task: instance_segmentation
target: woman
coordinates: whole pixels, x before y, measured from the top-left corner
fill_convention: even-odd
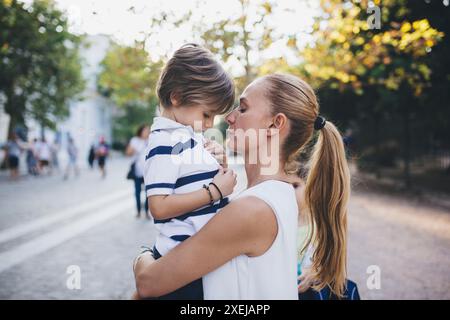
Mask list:
[[[105,178],[106,176],[106,170],[105,166],[106,164],[106,160],[109,154],[109,146],[106,142],[104,137],[102,136],[101,135],[99,144],[96,150],[96,156],[98,160],[98,165],[100,169],[102,176],[100,177]]]
[[[95,154],[95,146],[96,145],[92,144],[89,150],[88,157],[88,161],[89,167],[92,171],[93,168],[96,155]]]
[[[19,137],[16,133],[11,133],[9,138],[6,144],[6,154],[8,166],[10,169],[10,180],[14,180],[18,179],[19,175],[19,167],[20,157],[23,147]]]
[[[39,171],[42,174],[46,173],[46,174],[50,175],[52,172],[50,164],[51,156],[51,150],[49,145],[45,137],[46,136],[43,136],[37,146],[38,161],[38,165]]]
[[[26,150],[26,161],[27,165],[28,173],[34,176],[38,176],[37,158],[36,153],[36,149],[37,139],[35,138],[31,140],[30,141]]]
[[[163,295],[203,276],[205,299],[297,299],[296,245],[298,208],[295,192],[288,173],[300,151],[312,139],[314,130],[318,131],[318,139],[315,144],[309,166],[310,170],[304,190],[304,205],[310,216],[313,236],[305,247],[311,242],[315,248],[311,268],[315,281],[314,288],[321,289],[327,286],[338,296],[342,297],[345,288],[346,268],[346,209],[350,188],[350,179],[341,136],[334,125],[319,116],[319,107],[315,94],[308,84],[293,76],[276,74],[263,77],[250,84],[241,96],[239,108],[226,117],[231,133],[228,146],[244,155],[248,187],[196,234],[176,247],[165,256],[155,262],[149,253],[145,252],[136,258],[134,270],[138,297],[153,297]],[[252,153],[270,148],[270,161],[264,165],[259,157],[255,163]],[[249,131],[264,133],[265,139],[258,139],[253,145],[243,134]],[[267,174],[268,166],[277,170]]]
[[[145,157],[144,155],[150,130],[148,125],[144,124],[138,128],[135,136],[131,139],[126,149],[126,155],[132,157],[131,174],[131,178],[133,179],[135,188],[135,194],[137,213],[137,217],[140,218],[141,208],[141,196],[140,198],[143,182],[144,184],[143,173],[143,169],[145,161]],[[145,195],[145,210],[146,218],[150,219],[149,218],[147,197]]]
[[[67,149],[68,161],[64,176],[63,175],[63,180],[67,180],[69,175],[70,169],[73,168],[75,176],[79,176],[79,169],[77,163],[78,152],[78,148],[76,147],[74,139],[70,136],[69,135]]]

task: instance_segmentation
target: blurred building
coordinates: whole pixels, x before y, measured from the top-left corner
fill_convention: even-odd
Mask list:
[[[97,90],[97,78],[101,70],[100,64],[113,42],[105,35],[92,35],[86,37],[83,44],[80,49],[80,54],[83,66],[83,75],[86,81],[86,86],[84,92],[82,93],[83,99],[79,101],[74,101],[70,103],[70,116],[64,121],[59,124],[56,132],[46,130],[45,135],[48,142],[53,143],[56,139],[61,145],[59,156],[61,163],[65,163],[67,159],[66,149],[68,137],[72,136],[79,151],[78,159],[79,163],[82,167],[86,167],[89,149],[92,144],[97,144],[101,136],[105,137],[106,141],[110,144],[112,143],[112,115],[115,111],[116,107],[109,99],[101,95]],[[35,121],[31,120],[26,123],[29,130],[28,138],[40,137],[41,133],[40,127]]]
[[[92,144],[98,143],[100,137],[103,135],[108,143],[112,143],[112,114],[116,108],[112,101],[100,94],[97,90],[97,78],[101,70],[100,64],[112,44],[110,37],[103,35],[86,36],[85,42],[81,50],[80,54],[83,60],[83,74],[86,80],[86,87],[83,94],[84,100],[73,102],[70,107],[70,116],[64,123],[60,125],[59,132],[61,136],[63,145],[69,134],[73,137],[79,150],[79,157],[85,165],[89,149]]]

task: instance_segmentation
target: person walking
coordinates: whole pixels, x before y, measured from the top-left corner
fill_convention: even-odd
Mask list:
[[[79,169],[77,165],[77,160],[78,150],[72,137],[69,137],[68,142],[67,150],[68,158],[69,159],[63,179],[67,180],[68,177],[70,172],[70,169],[73,168],[75,176],[79,176]]]
[[[59,142],[57,138],[55,138],[53,143],[50,145],[51,161],[51,166],[52,170],[55,170],[58,174],[60,171],[60,170],[58,154],[60,147],[60,146]]]
[[[51,160],[51,149],[44,136],[40,142],[38,143],[37,148],[38,163],[39,171],[41,174],[48,173],[46,174],[51,174],[50,160]]]
[[[95,152],[95,148],[94,144],[92,144],[89,150],[88,159],[88,163],[91,170],[93,169],[94,163],[96,156]]]
[[[135,136],[131,138],[131,139],[126,149],[126,155],[133,158],[132,160],[127,178],[134,181],[137,216],[139,219],[141,211],[141,196],[142,186],[144,183],[143,173],[143,169],[145,161],[145,152],[147,145],[148,138],[150,131],[148,125],[142,124],[138,129]],[[145,210],[146,218],[150,218],[148,211],[148,201],[145,195]]]
[[[104,178],[106,177],[106,167],[105,169],[106,164],[106,160],[109,154],[109,146],[106,142],[104,137],[102,136],[101,135],[99,145],[97,148],[96,152],[96,156],[98,160],[98,164],[100,168],[102,174],[101,177]]]
[[[36,154],[36,146],[37,140],[35,137],[34,139],[30,141],[26,151],[26,160],[28,173],[31,175],[36,176],[38,175],[37,159]]]
[[[10,169],[10,176],[11,180],[17,180],[19,176],[20,155],[23,147],[17,134],[15,133],[11,133],[9,138],[6,144],[6,157],[9,169]]]

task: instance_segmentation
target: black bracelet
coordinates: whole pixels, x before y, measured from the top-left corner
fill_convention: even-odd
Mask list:
[[[141,246],[141,254],[147,252],[153,253],[153,249],[146,246]]]
[[[223,195],[221,191],[217,185],[215,183],[211,182],[210,185],[212,185],[216,188],[220,195],[220,199],[222,202],[223,198]]]
[[[210,187],[204,184],[203,187],[204,188],[206,189],[209,195],[210,199],[210,205],[213,205],[214,204],[214,200],[211,192],[209,188]]]

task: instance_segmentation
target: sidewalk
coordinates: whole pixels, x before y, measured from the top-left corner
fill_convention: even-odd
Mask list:
[[[134,289],[134,283],[131,264],[141,245],[152,245],[157,233],[152,222],[144,218],[135,219],[133,183],[125,179],[129,163],[128,159],[117,158],[108,163],[108,177],[101,179],[99,170],[83,169],[80,177],[63,181],[61,176],[28,178],[12,183],[0,182],[0,299],[129,299]],[[358,190],[352,194],[349,205],[349,221],[348,256],[349,278],[357,282],[363,299],[450,299],[450,217],[448,210],[391,194],[374,193],[367,190]],[[375,265],[381,269],[381,290],[371,290],[367,287],[368,267]],[[81,274],[81,288],[77,290],[68,289],[67,282],[72,274],[66,272],[71,265],[79,267]],[[230,165],[238,174],[237,193],[245,187],[246,179],[242,166]]]

